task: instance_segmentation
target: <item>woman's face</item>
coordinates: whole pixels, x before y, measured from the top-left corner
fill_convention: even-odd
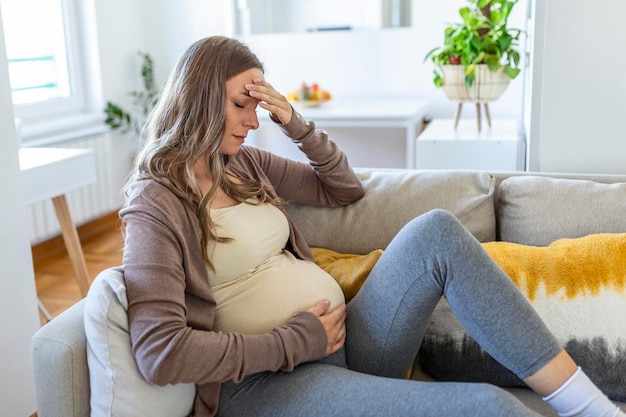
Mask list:
[[[256,112],[258,101],[250,96],[245,88],[245,84],[252,84],[254,79],[264,79],[263,72],[257,68],[251,68],[227,80],[225,84],[226,92],[225,117],[225,131],[223,140],[220,149],[221,153],[227,155],[233,155],[237,153],[244,142],[249,130],[258,128],[259,124]]]

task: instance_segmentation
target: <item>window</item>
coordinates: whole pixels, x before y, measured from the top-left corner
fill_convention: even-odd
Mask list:
[[[5,38],[13,103],[16,117],[22,120],[24,126],[53,119],[58,123],[59,117],[74,117],[88,111],[87,98],[90,93],[86,88],[85,66],[81,65],[89,59],[82,53],[89,49],[83,40],[92,38],[82,30],[89,26],[84,20],[85,0],[0,0],[2,11],[2,22]],[[35,129],[43,136],[46,132],[46,128]]]
[[[2,0],[4,15],[3,27],[9,36],[6,43],[13,98],[14,104],[24,104],[41,102],[58,98],[68,98],[71,94],[69,80],[67,56],[65,44],[66,43],[61,6],[59,1],[31,0]],[[39,12],[31,14],[32,9]]]

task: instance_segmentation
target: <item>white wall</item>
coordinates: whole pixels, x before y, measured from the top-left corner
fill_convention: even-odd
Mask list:
[[[146,40],[146,48],[154,57],[158,63],[156,70],[158,79],[164,80],[177,60],[191,43],[207,36],[216,35],[224,35],[226,31],[226,20],[227,8],[224,0],[155,0],[141,0],[143,4],[144,36]]]
[[[3,202],[0,206],[0,290],[0,332],[2,339],[0,346],[0,415],[22,417],[31,415],[36,409],[30,358],[30,339],[39,327],[39,321],[31,253],[28,239],[23,197],[20,187],[21,183],[18,156],[18,138],[15,130],[4,38],[0,19],[0,139],[3,148],[0,154],[0,176],[3,180]]]
[[[132,101],[127,92],[140,88],[141,83],[140,73],[141,61],[137,51],[146,51],[146,42],[143,30],[147,6],[142,1],[112,0],[94,0],[97,31],[97,47],[99,55],[103,100],[111,100],[118,103],[126,108],[130,108]]]
[[[527,119],[530,145],[529,154],[530,170],[564,172],[626,173],[626,136],[624,132],[624,118],[626,114],[626,56],[622,51],[626,41],[626,33],[622,30],[626,17],[626,2],[619,0],[597,0],[592,3],[568,0],[534,0],[535,28],[531,56],[533,73]]]

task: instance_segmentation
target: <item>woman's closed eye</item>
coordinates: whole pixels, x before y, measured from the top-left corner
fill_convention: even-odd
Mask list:
[[[258,105],[258,101],[256,100],[251,100],[247,101],[243,102],[245,103],[237,102],[233,101],[233,103],[237,109],[253,108],[255,111]]]

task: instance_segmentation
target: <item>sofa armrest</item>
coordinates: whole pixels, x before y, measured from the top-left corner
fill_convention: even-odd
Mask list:
[[[33,370],[38,417],[90,417],[90,391],[89,376],[86,353],[86,339],[83,322],[84,301],[83,299],[39,329],[33,337],[31,343],[31,355]]]

